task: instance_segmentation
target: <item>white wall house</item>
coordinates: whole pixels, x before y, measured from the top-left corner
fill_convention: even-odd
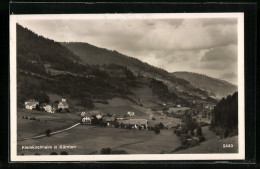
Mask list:
[[[52,106],[51,105],[47,105],[43,107],[46,112],[50,113],[54,113],[52,109]]]
[[[64,109],[68,109],[69,108],[68,103],[67,103],[65,98],[62,98],[62,100],[58,105],[58,109],[61,109],[59,108]]]
[[[82,120],[82,124],[91,124],[91,118],[86,116],[87,117],[83,117]]]
[[[82,112],[81,111],[80,116],[85,117],[86,116],[86,112]]]
[[[25,102],[25,108],[31,110],[36,108],[36,105],[39,105],[39,102],[33,99],[31,99],[26,101]]]
[[[136,114],[134,112],[130,111],[129,111],[126,113],[130,116],[134,116]]]
[[[99,114],[97,115],[96,116],[97,119],[101,119],[103,117]]]

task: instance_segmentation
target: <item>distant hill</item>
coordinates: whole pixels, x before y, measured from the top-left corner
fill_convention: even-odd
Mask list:
[[[225,97],[228,95],[232,95],[233,93],[237,91],[237,86],[230,83],[226,81],[214,78],[204,75],[196,73],[188,72],[174,72],[173,75],[179,78],[183,79],[187,81],[194,86],[198,88],[203,89],[210,92],[211,94],[220,99],[220,98]]]

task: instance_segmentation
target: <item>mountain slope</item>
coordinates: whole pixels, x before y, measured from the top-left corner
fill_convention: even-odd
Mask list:
[[[206,99],[208,97],[208,93],[195,87],[190,85],[188,81],[178,78],[174,76],[170,73],[160,68],[155,67],[150,65],[135,58],[124,55],[120,53],[91,45],[87,43],[77,42],[71,42],[67,43],[60,43],[72,51],[76,55],[78,55],[83,62],[87,64],[94,65],[115,64],[120,65],[126,67],[130,70],[136,75],[140,75],[147,78],[153,78],[166,84],[171,92],[177,93],[178,96],[182,95],[183,99],[187,99],[192,100],[192,96],[198,97],[202,99]]]
[[[114,64],[100,65],[101,66],[84,64],[81,59],[67,48],[63,46],[59,43],[36,34],[24,27],[17,25],[17,92],[18,104],[22,107],[25,100],[30,99],[36,99],[46,95],[46,93],[56,94],[60,96],[64,95],[74,101],[76,105],[92,108],[94,103],[98,101],[104,103],[105,101],[116,97],[130,100],[134,104],[141,104],[141,100],[151,102],[156,105],[156,104],[168,101],[174,103],[186,104],[185,100],[181,98],[173,92],[169,91],[167,86],[163,83],[152,78],[147,78],[143,76],[135,76],[127,67]],[[141,88],[149,89],[148,96],[144,99],[135,93],[136,90]],[[187,84],[189,83],[181,79],[180,80]]]
[[[235,92],[237,91],[237,86],[223,80],[218,79],[210,77],[205,75],[189,72],[174,72],[173,75],[179,78],[183,79],[187,81],[194,86],[208,91],[214,95],[218,98],[226,97],[227,95],[231,95]]]

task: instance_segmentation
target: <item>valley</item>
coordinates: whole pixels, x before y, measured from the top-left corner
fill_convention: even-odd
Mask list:
[[[235,86],[214,79],[208,86],[196,85],[200,83],[185,76],[168,72],[164,69],[152,66],[135,58],[124,55],[118,52],[96,47],[87,43],[75,42],[56,42],[38,35],[20,25],[17,25],[17,145],[17,155],[42,155],[59,154],[63,151],[71,155],[110,154],[166,154],[177,153],[176,149],[181,148],[181,151],[187,151],[191,148],[200,147],[205,139],[210,140],[218,131],[221,136],[228,131],[233,135],[233,130],[218,129],[217,122],[215,131],[206,130],[214,119],[213,111],[221,98],[233,93],[237,90]],[[22,147],[31,145],[63,145],[77,148],[61,150],[48,149],[22,149]],[[216,81],[222,84],[221,88],[231,87],[218,95],[219,90],[215,90]],[[235,95],[229,98],[231,103],[235,104]],[[80,124],[68,130],[62,130],[79,123]],[[222,99],[223,104],[218,107],[224,107],[228,104]],[[40,138],[30,138],[39,135],[46,135]],[[62,132],[52,135],[53,132],[61,130]],[[218,119],[224,119],[221,114]],[[199,132],[202,128],[203,133]],[[229,109],[234,111],[233,107]]]

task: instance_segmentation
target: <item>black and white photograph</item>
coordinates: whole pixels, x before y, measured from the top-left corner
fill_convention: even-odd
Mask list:
[[[148,14],[76,14],[34,15],[10,15],[10,89],[11,161],[100,161],[163,160],[240,160],[245,158],[244,93],[244,50],[243,13],[186,13],[180,14],[174,13]]]

